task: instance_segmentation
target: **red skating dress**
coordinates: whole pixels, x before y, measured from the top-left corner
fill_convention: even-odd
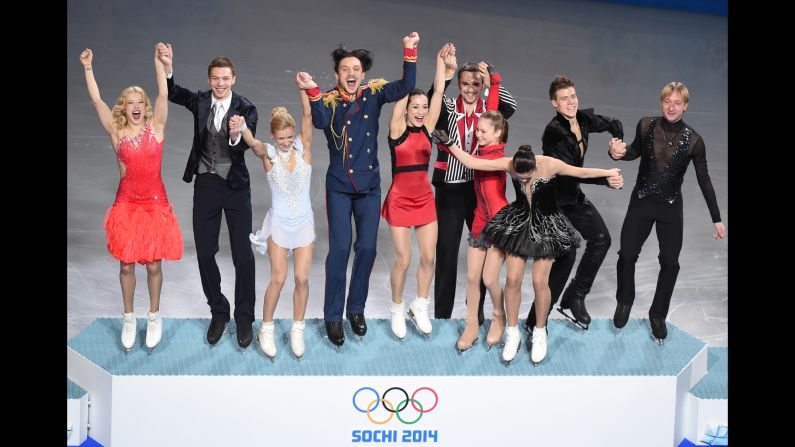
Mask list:
[[[487,240],[483,230],[488,222],[504,207],[508,204],[505,194],[506,184],[506,171],[485,171],[473,170],[474,187],[477,203],[469,239],[470,246],[481,248],[486,248],[491,245]],[[492,160],[504,157],[504,142],[479,148],[474,157]]]
[[[406,227],[421,226],[437,220],[435,202],[429,179],[428,170],[431,151],[431,140],[425,126],[418,127],[407,126],[406,131],[397,139],[388,138],[391,156],[393,181],[382,207],[381,214],[391,226]]]
[[[135,138],[121,138],[118,147],[117,159],[126,167],[125,175],[121,178],[114,203],[108,211],[104,222],[108,249],[112,256],[125,263],[147,263],[163,259],[176,261],[182,257],[183,241],[179,225],[168,200],[161,176],[162,152],[163,143],[157,143],[148,120]]]

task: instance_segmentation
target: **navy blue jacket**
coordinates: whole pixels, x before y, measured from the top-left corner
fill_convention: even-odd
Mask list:
[[[330,162],[326,176],[326,189],[339,192],[364,192],[380,186],[380,171],[377,155],[377,138],[379,126],[378,122],[382,106],[386,103],[400,100],[414,89],[416,78],[416,63],[412,61],[403,61],[403,79],[391,82],[380,79],[370,80],[367,84],[360,87],[355,98],[351,98],[336,88],[316,98],[310,98],[314,128],[323,129],[328,144]]]

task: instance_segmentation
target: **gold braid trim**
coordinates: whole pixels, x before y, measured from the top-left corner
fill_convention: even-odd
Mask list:
[[[372,95],[379,91],[383,89],[384,85],[385,85],[389,82],[382,78],[377,78],[379,79],[373,79],[368,82],[367,86],[370,90]]]
[[[325,106],[327,107],[331,106],[333,108],[337,108],[337,101],[340,93],[336,89],[329,92],[323,94],[323,101]]]

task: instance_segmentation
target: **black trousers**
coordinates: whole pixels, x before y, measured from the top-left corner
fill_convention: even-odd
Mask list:
[[[611,245],[611,237],[602,216],[590,201],[584,197],[579,204],[561,206],[562,210],[574,227],[586,241],[586,247],[574,277],[563,295],[564,302],[572,298],[583,300],[590,291],[598,271]],[[558,300],[564,287],[576,260],[576,250],[570,250],[554,260],[550,273],[549,284],[551,292],[551,309]]]
[[[655,225],[659,246],[659,256],[660,270],[653,302],[648,315],[653,318],[665,318],[668,312],[673,291],[680,267],[678,261],[683,241],[683,210],[681,196],[671,205],[655,195],[640,198],[633,192],[621,230],[621,243],[617,268],[617,301],[632,305],[635,298],[635,265],[643,245],[650,234],[652,226]]]
[[[434,292],[435,301],[434,318],[441,319],[450,319],[452,313],[456,288],[458,265],[458,257],[464,221],[471,232],[476,200],[473,181],[459,183],[447,183],[435,185],[435,199],[437,215],[438,233],[436,249],[436,258]],[[483,307],[486,292],[486,288],[481,278],[480,287],[479,316],[483,313]]]
[[[213,317],[230,320],[230,303],[221,291],[221,278],[215,255],[219,249],[219,239],[222,211],[226,216],[235,273],[235,303],[234,318],[239,324],[252,323],[254,319],[255,293],[255,262],[249,238],[252,228],[252,211],[250,190],[232,190],[221,176],[210,173],[196,175],[194,184],[193,207],[193,229],[202,287]]]

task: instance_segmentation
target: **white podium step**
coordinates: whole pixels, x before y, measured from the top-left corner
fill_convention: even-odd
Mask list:
[[[71,380],[67,379],[67,446],[80,446],[86,439],[88,435],[88,415],[89,395],[87,391]]]
[[[165,319],[163,341],[151,354],[143,347],[145,320],[138,320],[139,342],[130,354],[123,351],[118,339],[122,319],[97,319],[68,343],[68,375],[91,391],[91,436],[106,447],[151,445],[240,446],[269,444],[314,445],[394,444],[420,446],[545,445],[676,446],[684,439],[688,425],[686,404],[690,389],[703,377],[707,366],[707,345],[669,323],[669,337],[662,347],[651,340],[647,320],[634,319],[618,334],[609,320],[594,320],[587,333],[562,320],[550,320],[548,357],[536,368],[529,362],[529,337],[524,333],[521,352],[508,368],[500,362],[501,348],[486,350],[484,342],[489,321],[483,326],[478,346],[460,356],[453,347],[465,323],[461,320],[433,320],[434,331],[427,341],[411,329],[403,344],[392,337],[388,320],[368,320],[368,335],[357,341],[346,322],[346,342],[339,352],[324,338],[323,320],[306,320],[306,354],[300,362],[292,356],[289,345],[290,320],[276,320],[278,356],[271,362],[259,350],[255,340],[246,351],[237,347],[233,326],[214,348],[204,341],[209,319]]]

